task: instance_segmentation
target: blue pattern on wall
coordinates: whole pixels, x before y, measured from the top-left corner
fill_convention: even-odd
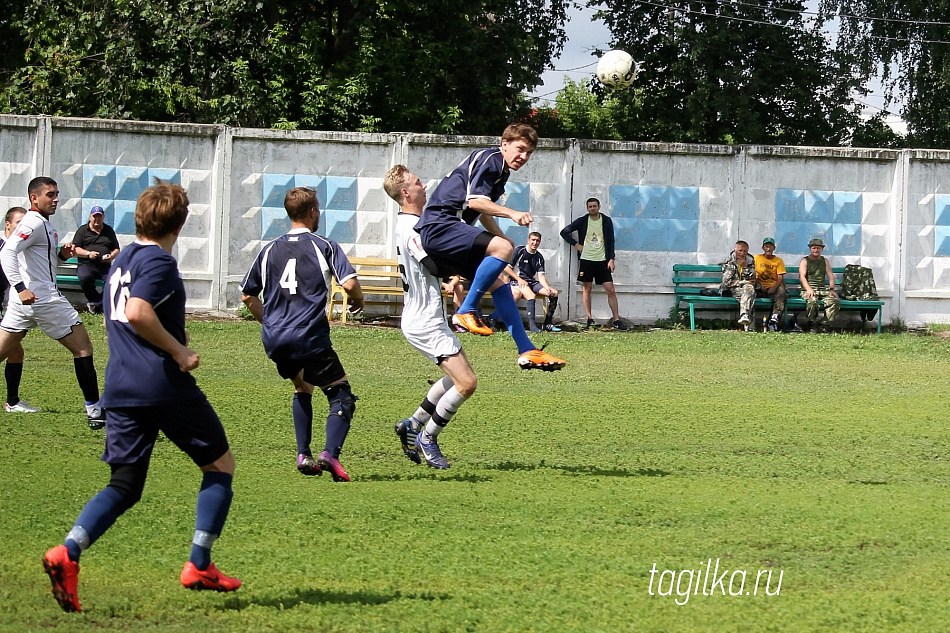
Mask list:
[[[789,253],[807,253],[809,241],[814,238],[821,238],[826,244],[825,253],[829,255],[850,256],[861,255],[863,202],[861,192],[856,192],[780,189],[776,191],[775,206],[777,250]]]
[[[700,212],[699,187],[678,187],[615,185],[609,188],[610,208],[606,212],[614,222],[616,250],[694,252],[698,246],[699,218]]]
[[[505,196],[498,202],[513,210],[523,212],[530,212],[530,183],[524,182],[507,182],[505,190]],[[517,245],[526,244],[529,232],[528,227],[521,226],[506,218],[496,218],[496,221],[503,233]]]
[[[317,232],[339,243],[352,243],[356,241],[356,214],[358,202],[358,178],[299,174],[263,174],[261,225],[261,240],[270,240],[286,233],[290,228],[290,221],[283,206],[284,199],[286,192],[295,187],[307,187],[315,190],[321,212],[320,221]]]
[[[934,235],[934,256],[950,256],[950,194],[935,194]]]
[[[99,206],[103,208],[106,222],[119,234],[135,235],[134,210],[137,199],[142,192],[154,183],[156,179],[181,185],[180,170],[172,169],[106,165],[83,165],[83,182],[81,194],[81,209],[84,221],[88,220],[92,207]]]

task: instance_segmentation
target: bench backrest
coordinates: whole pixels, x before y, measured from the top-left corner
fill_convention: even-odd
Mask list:
[[[679,295],[688,294],[695,294],[704,288],[714,288],[720,286],[722,275],[722,268],[719,264],[710,265],[688,264],[674,264],[673,271],[674,292]],[[801,289],[801,285],[798,272],[798,264],[791,266],[786,265],[787,271],[784,278],[790,296],[799,296]],[[839,288],[846,267],[832,267],[835,278],[835,283]]]

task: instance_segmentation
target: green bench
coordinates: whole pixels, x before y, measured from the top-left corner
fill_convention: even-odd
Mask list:
[[[732,297],[710,296],[700,294],[703,289],[718,289],[721,282],[722,270],[721,265],[675,264],[673,268],[674,298],[674,309],[677,316],[681,313],[689,313],[691,331],[695,331],[695,311],[700,310],[732,310],[738,308],[738,301]],[[783,316],[783,323],[788,312],[796,312],[805,310],[806,301],[801,297],[801,286],[796,267],[785,274],[785,281],[789,296]],[[877,310],[877,333],[881,332],[882,309],[884,305],[883,300],[853,301],[841,299],[841,311],[861,311],[862,321],[865,321],[865,311]],[[773,303],[771,299],[756,298],[755,307],[771,310]],[[833,267],[837,289],[841,287],[841,280],[845,267]]]
[[[78,266],[78,258],[73,257],[59,263],[56,276],[56,284],[58,288],[70,290],[81,291],[79,279],[76,273]],[[97,288],[103,288],[105,284],[105,279],[97,279],[96,284]]]

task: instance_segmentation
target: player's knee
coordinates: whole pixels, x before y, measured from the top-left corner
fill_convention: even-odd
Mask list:
[[[510,261],[513,255],[513,247],[511,243],[505,239],[496,236],[491,239],[486,254],[506,261]]]
[[[455,387],[459,394],[468,399],[474,394],[477,388],[477,377],[473,374],[470,376],[463,376],[455,383]]]
[[[147,474],[148,460],[130,464],[115,464],[111,465],[112,472],[109,486],[119,492],[122,497],[122,504],[120,508],[120,514],[124,512],[136,504],[141,498]]]
[[[345,382],[328,387],[323,390],[328,400],[331,413],[338,412],[348,423],[352,420],[356,407],[355,403],[358,398],[352,392],[349,383]]]

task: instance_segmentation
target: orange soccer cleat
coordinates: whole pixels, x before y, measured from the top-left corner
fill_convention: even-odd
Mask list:
[[[478,319],[474,313],[456,313],[452,318],[453,325],[459,326],[471,333],[487,336],[493,334],[493,330]]]
[[[523,369],[540,369],[544,371],[556,371],[562,369],[567,363],[563,360],[555,357],[540,349],[534,349],[521,354],[518,359],[518,365]]]

